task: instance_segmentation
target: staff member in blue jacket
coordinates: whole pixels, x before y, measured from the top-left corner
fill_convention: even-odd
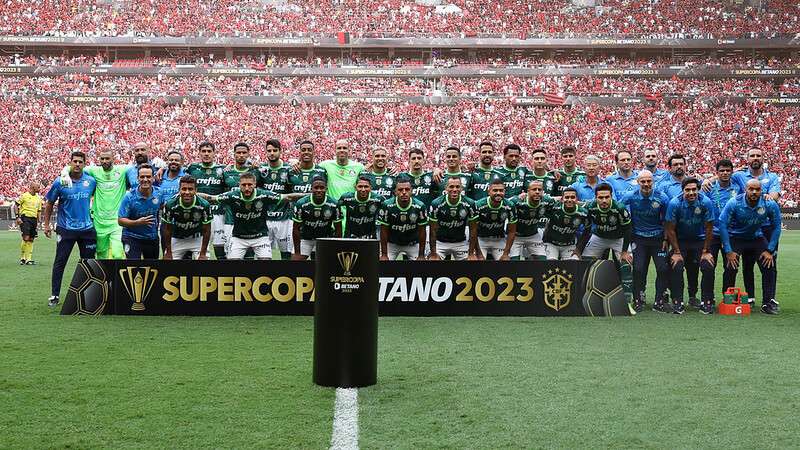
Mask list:
[[[128,259],[159,259],[159,211],[162,201],[159,189],[153,186],[153,167],[147,164],[138,166],[138,186],[126,193],[120,205],[118,223],[123,227],[122,238],[123,245]]]

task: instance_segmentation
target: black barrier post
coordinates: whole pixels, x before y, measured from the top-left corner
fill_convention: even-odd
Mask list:
[[[375,384],[377,377],[378,278],[378,242],[374,240],[336,239],[318,239],[316,246],[314,326],[313,380],[317,385],[335,387],[362,387]]]

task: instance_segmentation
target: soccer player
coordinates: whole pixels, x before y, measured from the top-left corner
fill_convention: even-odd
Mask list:
[[[561,175],[555,185],[557,190],[556,194],[560,196],[562,191],[566,188],[573,185],[574,183],[582,181],[586,177],[586,173],[578,167],[576,165],[576,149],[572,146],[563,146],[560,151],[563,167],[557,171]]]
[[[521,153],[521,149],[519,145],[511,143],[505,146],[503,150],[504,165],[495,170],[503,181],[505,185],[505,192],[506,198],[511,199],[519,196],[523,191],[527,177],[530,172],[528,168],[520,165]]]
[[[528,185],[527,194],[524,198],[516,197],[512,199],[517,219],[516,236],[514,244],[517,248],[516,252],[522,259],[533,260],[546,260],[546,251],[543,239],[543,231],[546,224],[548,211],[555,206],[556,202],[552,197],[544,194],[542,182],[538,180],[534,180]]]
[[[546,211],[548,221],[544,231],[542,240],[545,244],[546,255],[548,260],[579,260],[576,247],[576,234],[583,227],[587,227],[591,224],[587,210],[582,206],[578,205],[577,192],[573,187],[567,187],[562,192],[561,200]]]
[[[404,176],[408,178],[411,182],[412,188],[412,195],[414,199],[420,201],[425,206],[426,210],[430,207],[431,202],[439,195],[436,190],[437,186],[433,179],[433,172],[423,170],[425,156],[423,150],[415,148],[409,151],[409,164],[408,162],[409,171],[399,174],[398,178]]]
[[[699,194],[700,182],[694,178],[687,178],[682,181],[683,193],[671,199],[665,217],[665,232],[671,248],[670,255],[671,272],[670,277],[670,288],[673,304],[673,314],[684,314],[683,291],[684,285],[683,274],[685,266],[696,265],[702,273],[700,311],[705,314],[713,314],[714,283],[714,261],[710,250],[713,234],[714,215],[711,200]]]
[[[470,184],[472,185],[471,198],[475,201],[488,197],[488,188],[492,180],[498,175],[492,166],[495,155],[494,144],[488,141],[484,141],[479,146],[480,163],[470,172]]]
[[[436,198],[431,205],[428,216],[429,224],[430,260],[442,260],[446,259],[457,260],[476,259],[477,229],[477,215],[473,201],[463,195],[461,177],[453,176],[448,178],[445,194]],[[470,232],[468,241],[466,232],[468,228]]]
[[[638,187],[623,194],[620,203],[629,210],[632,222],[633,276],[634,308],[638,312],[642,311],[646,303],[645,296],[648,269],[652,258],[656,273],[655,294],[653,306],[653,310],[659,312],[668,312],[664,297],[669,281],[669,266],[667,261],[666,240],[664,234],[663,223],[669,201],[665,193],[653,190],[654,181],[652,173],[645,169],[638,173]]]
[[[372,153],[372,163],[368,171],[364,171],[361,175],[366,177],[370,180],[371,186],[371,194],[385,201],[392,196],[395,178],[387,169],[388,159],[388,155],[386,149],[382,148],[376,148]]]
[[[22,239],[20,249],[20,265],[34,265],[35,261],[32,258],[33,243],[37,235],[38,219],[43,207],[43,200],[39,194],[42,185],[36,181],[32,181],[29,185],[29,190],[18,197],[13,204],[15,211],[15,221],[20,230]]]
[[[477,249],[476,256],[481,260],[491,258],[495,260],[507,260],[518,257],[514,243],[516,232],[517,221],[515,209],[511,202],[505,198],[505,183],[499,178],[494,178],[489,187],[489,196],[475,202],[475,207],[477,215]]]
[[[589,202],[586,206],[592,226],[584,229],[581,241],[578,245],[578,254],[586,258],[597,259],[603,258],[606,251],[611,250],[618,263],[622,287],[629,306],[633,307],[633,293],[632,256],[629,250],[632,235],[631,216],[627,209],[613,198],[613,190],[610,184],[604,183],[598,186],[595,193],[595,201]]]
[[[216,162],[216,150],[214,144],[209,142],[203,142],[198,145],[198,151],[200,158],[200,162],[190,164],[186,169],[186,173],[196,179],[196,192],[210,195],[219,195],[227,190],[224,183],[224,176],[225,166]],[[212,239],[211,245],[213,246],[216,259],[224,260],[226,258],[225,249],[226,237],[224,212],[216,202],[210,205],[212,217],[211,227]]]
[[[294,204],[292,220],[294,221],[293,232],[294,253],[291,259],[298,260],[313,259],[315,255],[316,239],[321,238],[337,237],[342,235],[342,222],[341,211],[336,201],[328,194],[330,190],[324,177],[318,176],[312,180],[311,195],[306,195]]]
[[[462,195],[472,198],[472,180],[471,175],[462,171],[462,156],[460,148],[452,146],[446,149],[444,154],[446,169],[442,175],[437,187],[437,192],[446,193],[448,180],[453,177],[457,177],[461,179]]]
[[[673,154],[668,158],[669,175],[664,176],[658,183],[655,189],[664,193],[671,199],[682,194],[682,184],[686,177],[686,160],[684,156],[680,154]]]
[[[164,251],[164,260],[189,258],[204,260],[208,259],[207,250],[211,235],[211,228],[212,216],[209,202],[197,196],[197,188],[196,181],[191,175],[185,175],[181,178],[178,195],[165,199],[162,215]]]
[[[569,186],[576,191],[579,202],[586,203],[594,200],[596,187],[603,183],[606,183],[606,180],[599,176],[600,164],[600,159],[595,155],[587,155],[584,159],[585,175],[582,179],[575,182]]]
[[[73,248],[77,242],[81,258],[88,259],[94,258],[96,249],[96,236],[90,210],[91,199],[95,191],[96,183],[95,179],[82,172],[87,158],[83,152],[75,151],[70,154],[70,172],[71,186],[62,185],[60,177],[56,178],[47,193],[44,217],[44,232],[47,237],[51,237],[52,232],[50,221],[54,205],[58,202],[58,209],[56,233],[58,237],[55,258],[52,270],[51,285],[51,295],[48,300],[48,306],[55,307],[59,302],[60,289],[64,270]]]
[[[383,202],[378,213],[377,223],[380,227],[380,260],[394,260],[401,256],[405,259],[425,260],[427,212],[423,203],[412,196],[411,180],[405,176],[399,176],[395,185],[395,196]]]
[[[723,290],[734,286],[739,263],[739,256],[749,255],[748,261],[757,261],[762,275],[762,312],[775,315],[779,313],[779,305],[775,300],[776,284],[774,257],[776,253],[781,232],[781,221],[780,208],[774,200],[763,197],[762,182],[754,178],[746,182],[746,193],[738,195],[727,202],[722,211],[720,221],[720,233],[726,260],[723,278]],[[763,230],[766,222],[771,228],[768,241]],[[747,293],[753,297],[752,292]]]
[[[147,164],[143,164],[137,167],[139,173],[137,186],[126,193],[120,205],[118,213],[118,224],[123,227],[122,239],[127,259],[159,259],[159,211],[163,202],[159,188],[153,186],[153,167]]]
[[[543,148],[538,148],[532,152],[533,170],[528,173],[525,182],[525,187],[529,183],[535,180],[541,181],[544,189],[544,194],[551,195],[558,195],[559,193],[555,186],[556,181],[552,174],[547,170],[548,162],[548,157],[546,152]]]
[[[606,182],[612,186],[613,190],[613,195],[616,200],[620,199],[624,193],[636,189],[638,173],[632,169],[632,154],[626,150],[620,150],[615,155],[615,160],[617,167],[617,171],[606,178]]]
[[[645,149],[643,155],[644,165],[644,169],[650,171],[652,175],[655,185],[657,185],[662,179],[670,174],[668,170],[657,167],[658,161],[658,152],[654,149]]]
[[[241,142],[234,145],[233,149],[234,157],[234,164],[227,166],[223,172],[224,192],[228,192],[241,187],[239,181],[241,174],[249,173],[255,177],[255,184],[256,188],[263,185],[263,181],[259,170],[250,160],[250,148],[247,143]],[[231,245],[234,226],[234,219],[229,202],[220,202],[219,204],[224,216],[224,228],[226,247],[226,255]],[[248,250],[247,258],[251,257],[253,250]]]
[[[177,195],[180,188],[180,180],[186,173],[183,168],[184,160],[183,154],[177,150],[172,150],[167,153],[167,167],[160,178],[159,191],[164,203],[173,197]],[[161,247],[164,251],[167,246],[167,242],[164,229],[166,224],[161,221],[160,228],[160,241]],[[158,178],[158,173],[155,177]]]
[[[314,178],[321,177],[327,180],[327,172],[322,168],[315,164],[315,151],[314,144],[308,140],[302,141],[299,148],[300,156],[300,160],[296,165],[294,171],[290,173],[289,182],[292,193],[296,193],[311,194],[311,183]]]
[[[292,254],[292,237],[293,227],[291,218],[293,210],[287,202],[279,202],[268,207],[267,224],[269,231],[269,237],[273,250],[280,252],[282,260],[289,260]],[[265,145],[265,151],[268,162],[259,168],[265,189],[277,194],[286,194],[291,192],[289,177],[293,170],[291,166],[283,162],[281,158],[282,149],[280,141],[276,139],[269,139]]]
[[[374,178],[362,173],[357,180],[355,192],[349,192],[342,194],[338,202],[339,207],[344,210],[345,223],[343,233],[343,237],[347,238],[362,239],[372,239],[376,238],[377,233],[376,219],[378,210],[385,200],[380,196],[375,194],[372,190],[372,185]]]
[[[326,171],[327,177],[328,195],[337,201],[342,194],[346,192],[352,192],[359,174],[364,170],[363,164],[350,159],[350,144],[345,140],[341,139],[335,142],[335,160],[327,160],[320,163],[319,166]]]

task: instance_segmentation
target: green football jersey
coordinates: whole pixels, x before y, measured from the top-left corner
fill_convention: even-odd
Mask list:
[[[515,197],[522,193],[523,189],[527,187],[526,178],[530,172],[526,167],[521,166],[511,169],[505,166],[503,166],[495,169],[504,183],[505,187],[505,197],[510,199]]]
[[[282,196],[267,190],[257,188],[250,198],[245,198],[238,187],[216,197],[220,204],[227,206],[233,220],[233,236],[242,239],[251,239],[268,236],[268,229],[266,223],[270,205],[282,202]]]
[[[308,240],[313,240],[319,238],[323,238],[334,237],[334,223],[342,221],[341,213],[336,201],[330,195],[320,204],[314,203],[312,195],[308,195],[299,200],[294,204],[292,220],[300,224],[300,233],[301,239]]]
[[[514,225],[517,221],[515,209],[509,200],[504,199],[498,206],[494,207],[491,205],[489,196],[475,202],[478,219],[478,237],[486,237],[501,238],[506,236],[506,223]]]
[[[186,173],[196,179],[197,192],[212,195],[218,195],[226,191],[223,179],[223,173],[226,166],[219,164],[214,164],[207,166],[201,163],[192,163],[186,169]],[[211,210],[212,214],[222,214],[218,204],[211,204]]]
[[[366,239],[372,239],[376,238],[376,222],[377,212],[384,200],[371,191],[368,198],[362,202],[358,200],[355,192],[349,192],[342,195],[338,202],[339,208],[344,208],[345,214],[344,213],[345,220],[343,233],[345,238]]]
[[[412,194],[413,198],[423,203],[427,209],[435,197],[438,196],[436,183],[433,180],[433,172],[421,172],[415,175],[409,172],[403,172],[397,177],[404,176],[411,179]]]
[[[400,207],[395,196],[383,202],[378,213],[377,224],[388,227],[389,231],[388,242],[399,245],[411,245],[419,242],[418,237],[418,227],[427,225],[427,213],[425,205],[416,198],[412,198],[410,204],[404,208]]]
[[[547,211],[548,222],[543,235],[543,242],[561,246],[566,246],[576,244],[576,234],[582,227],[589,226],[591,222],[587,210],[581,206],[577,206],[573,212],[567,212],[562,203],[557,202]]]
[[[524,190],[527,191],[528,187],[532,181],[541,181],[543,186],[543,193],[551,196],[560,195],[555,185],[555,179],[549,172],[541,176],[537,175],[531,170],[526,177],[524,181]]]
[[[548,212],[557,202],[549,196],[545,195],[537,204],[531,204],[528,198],[521,199],[517,196],[511,200],[514,206],[517,217],[517,225],[516,234],[520,237],[527,237],[536,235],[540,230],[544,229],[547,222]]]
[[[431,223],[437,223],[436,240],[442,242],[453,243],[466,241],[466,230],[471,222],[475,222],[478,218],[474,201],[462,195],[455,204],[451,204],[447,196],[442,195],[438,197],[433,201],[429,210],[428,219]]]
[[[359,174],[364,171],[364,166],[360,163],[350,160],[346,166],[341,166],[334,160],[328,160],[320,163],[319,166],[327,172],[328,186],[328,195],[337,200],[340,196],[346,192],[353,192],[355,189],[355,184]]]
[[[624,205],[613,199],[610,208],[604,210],[599,207],[596,201],[589,202],[586,206],[588,213],[593,224],[592,233],[601,238],[612,239],[618,239],[624,236],[625,229],[631,225],[631,219],[630,212],[626,209]]]
[[[223,193],[234,189],[238,189],[240,176],[244,173],[252,173],[256,178],[256,186],[261,186],[262,184],[260,173],[257,168],[249,166],[241,170],[232,165],[228,165],[223,171],[223,182],[224,186]],[[225,224],[230,225],[234,224],[234,215],[227,203],[220,203],[220,205],[225,217]]]
[[[310,169],[290,172],[288,181],[291,189],[290,193],[298,193],[311,194],[311,183],[314,178],[320,176],[327,180],[327,172],[320,167],[315,165],[314,167]]]
[[[471,181],[471,198],[476,201],[480,200],[488,196],[488,188],[491,182],[495,177],[499,177],[500,175],[494,168],[487,170],[478,166],[470,173]]]
[[[291,165],[283,164],[275,169],[268,164],[262,164],[259,168],[264,189],[280,194],[286,194],[291,192],[289,180],[289,175],[293,170]],[[288,202],[283,202],[271,206],[266,220],[275,221],[290,220],[292,212]]]
[[[209,202],[195,195],[193,202],[189,205],[184,205],[179,195],[172,198],[165,203],[161,214],[162,222],[173,225],[172,235],[174,238],[181,239],[195,237],[201,235],[203,230],[203,226],[211,223],[212,217]]]
[[[96,188],[91,207],[92,216],[94,221],[95,228],[112,228],[119,227],[117,220],[119,208],[123,198],[127,191],[127,181],[126,174],[129,167],[125,165],[114,165],[110,171],[104,170],[102,166],[89,166],[84,168],[84,173],[92,177],[96,180]]]
[[[448,172],[444,172],[439,183],[437,187],[437,191],[441,197],[441,195],[446,195],[446,187],[449,179],[454,177],[458,177],[461,179],[462,189],[462,194],[467,197],[472,198],[472,179],[470,174],[461,172],[453,173]]]
[[[582,181],[586,178],[586,173],[579,168],[575,167],[572,172],[567,173],[564,168],[558,169],[559,174],[560,172],[561,178],[555,183],[555,187],[557,191],[555,194],[560,196],[563,190],[571,185],[576,182]]]
[[[389,174],[385,169],[384,172],[380,174],[364,171],[361,175],[369,178],[371,186],[372,193],[384,201],[394,195],[395,177]]]

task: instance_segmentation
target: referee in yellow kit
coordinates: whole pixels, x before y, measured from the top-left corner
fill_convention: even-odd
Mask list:
[[[43,206],[43,201],[39,193],[41,186],[39,182],[34,181],[30,183],[28,192],[23,193],[15,202],[16,210],[16,223],[19,227],[22,237],[20,259],[20,265],[32,265],[36,263],[32,259],[32,252],[34,240],[37,236],[38,219]]]

